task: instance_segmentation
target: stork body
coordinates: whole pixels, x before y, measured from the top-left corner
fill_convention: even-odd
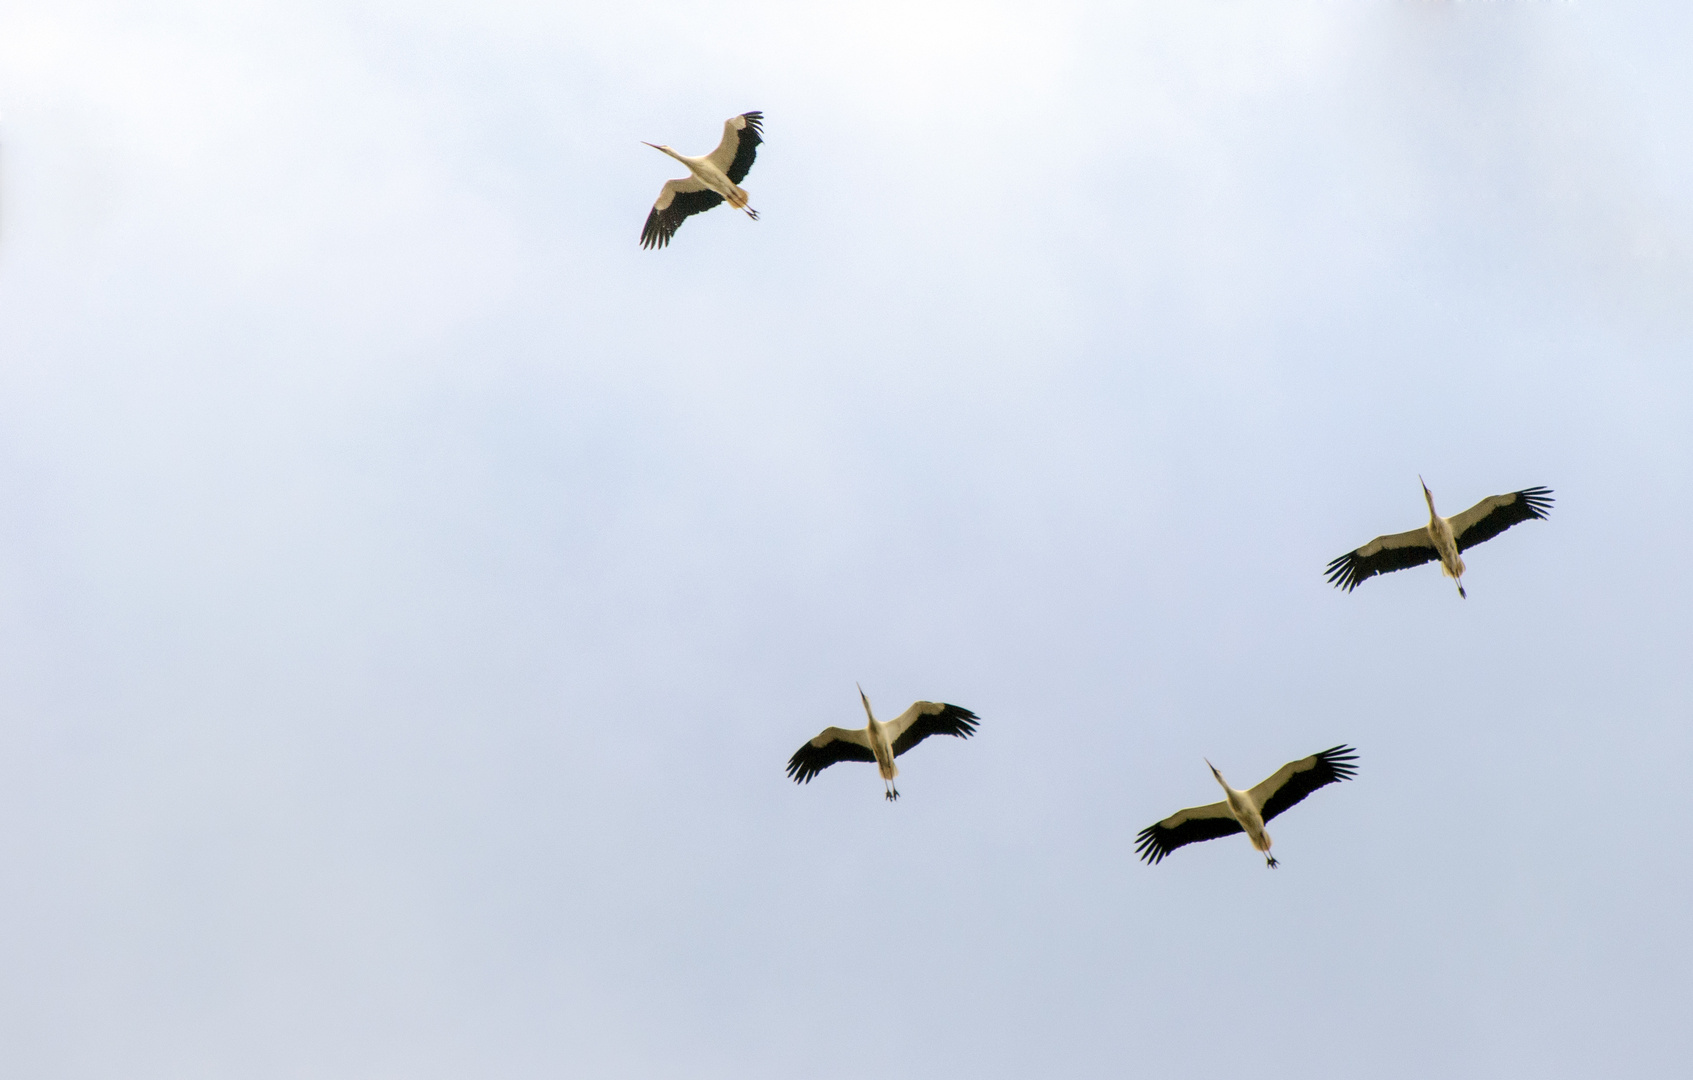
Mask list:
[[[1422,488],[1431,518],[1425,529],[1441,563],[1443,575],[1454,580],[1461,598],[1468,598],[1461,581],[1465,569],[1450,520],[1440,516],[1434,507],[1431,493],[1419,475],[1419,482]]]
[[[749,194],[739,186],[755,160],[757,147],[762,141],[762,112],[753,111],[725,120],[723,137],[718,147],[709,154],[697,157],[684,156],[667,145],[645,143],[686,165],[690,173],[688,177],[666,181],[643,228],[641,242],[643,248],[665,247],[686,217],[711,209],[725,201],[754,220],[758,220],[758,213],[749,207]]]
[[[973,712],[954,705],[923,701],[916,702],[896,719],[886,722],[878,721],[867,698],[860,687],[861,700],[867,714],[867,726],[861,729],[827,728],[793,754],[787,766],[787,774],[798,783],[808,783],[813,776],[834,763],[847,760],[874,761],[884,782],[886,800],[893,801],[900,797],[894,782],[899,773],[895,759],[932,734],[944,734],[967,738],[975,731],[978,718]]]
[[[1467,569],[1460,553],[1496,536],[1517,523],[1546,518],[1553,502],[1551,489],[1536,487],[1483,499],[1472,507],[1447,519],[1439,515],[1434,506],[1431,493],[1419,476],[1430,519],[1425,527],[1402,533],[1379,536],[1366,545],[1332,560],[1326,571],[1329,582],[1349,592],[1369,577],[1439,560],[1443,574],[1455,581],[1460,597],[1467,597],[1461,578]]]
[[[1231,788],[1216,767],[1206,762],[1225,794],[1225,801],[1182,810],[1143,830],[1137,835],[1136,850],[1143,860],[1154,865],[1181,846],[1245,831],[1254,849],[1264,855],[1268,869],[1280,865],[1270,852],[1272,842],[1265,824],[1322,786],[1352,778],[1356,773],[1356,754],[1350,746],[1340,745],[1314,755],[1286,764],[1268,779],[1245,791]]]
[[[1227,808],[1241,829],[1245,831],[1254,849],[1265,856],[1268,868],[1276,868],[1280,863],[1269,853],[1273,842],[1265,829],[1264,820],[1260,809],[1250,792],[1237,790],[1230,787],[1219,771],[1207,759],[1206,763],[1224,792]]]

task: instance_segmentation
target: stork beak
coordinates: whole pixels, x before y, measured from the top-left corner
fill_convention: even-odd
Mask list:
[[[867,697],[863,691],[861,685],[855,684],[859,690],[864,707],[868,716],[874,717]]]
[[[1426,484],[1422,479],[1419,473],[1419,483],[1426,494],[1430,494],[1429,490]]]
[[[646,145],[655,149],[659,149],[658,144],[652,144],[649,142],[642,141],[642,145]]]

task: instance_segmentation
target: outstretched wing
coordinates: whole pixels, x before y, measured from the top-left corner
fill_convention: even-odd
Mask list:
[[[1363,581],[1375,575],[1420,565],[1438,559],[1438,553],[1428,535],[1426,527],[1401,533],[1380,536],[1363,546],[1331,561],[1326,570],[1327,579],[1337,587],[1350,591]]]
[[[786,773],[797,783],[808,783],[810,779],[825,768],[840,761],[875,761],[875,757],[869,745],[866,731],[829,727],[794,753],[787,764]]]
[[[1154,866],[1178,847],[1244,831],[1224,801],[1203,806],[1184,809],[1157,823],[1142,830],[1137,836],[1136,851],[1142,859]]]
[[[1508,494],[1489,497],[1450,519],[1457,547],[1462,551],[1488,540],[1520,522],[1546,518],[1553,502],[1551,490],[1542,486],[1522,490]]]
[[[763,141],[761,130],[763,115],[762,111],[753,111],[725,120],[723,137],[718,147],[708,156],[709,160],[726,174],[732,182],[738,185],[746,175],[754,163],[757,146]]]
[[[1267,822],[1301,801],[1318,788],[1355,777],[1357,754],[1351,746],[1340,745],[1285,765],[1269,778],[1250,789],[1250,794],[1260,810],[1261,817]]]
[[[890,740],[894,756],[900,756],[931,735],[949,735],[966,738],[974,733],[979,718],[972,711],[950,704],[918,701],[888,725]]]
[[[724,201],[722,196],[710,190],[694,176],[666,181],[646,220],[641,236],[641,248],[661,248],[667,245],[683,221],[689,216],[711,209]]]

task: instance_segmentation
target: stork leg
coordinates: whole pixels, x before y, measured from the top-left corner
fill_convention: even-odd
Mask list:
[[[1461,598],[1467,598],[1467,594],[1463,586],[1460,578],[1456,579],[1457,588]]]
[[[887,788],[885,792],[885,797],[887,801],[895,801],[900,797],[896,787],[891,781],[887,783]]]
[[[1272,855],[1265,851],[1266,864],[1267,868],[1275,868],[1279,866],[1279,862]]]
[[[756,210],[750,207],[748,194],[742,189],[734,187],[727,196],[728,201],[733,208],[742,210],[753,220],[758,220],[759,216]]]

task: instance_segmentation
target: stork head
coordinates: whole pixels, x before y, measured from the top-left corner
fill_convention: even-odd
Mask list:
[[[1225,790],[1229,790],[1226,782],[1218,770],[1206,759],[1204,759],[1217,781]]]
[[[674,158],[680,156],[674,150],[667,145],[655,144],[643,141],[643,144],[658,150]]]
[[[862,702],[866,711],[867,716],[870,720],[874,721],[873,713],[869,702],[860,685],[858,687]]]

